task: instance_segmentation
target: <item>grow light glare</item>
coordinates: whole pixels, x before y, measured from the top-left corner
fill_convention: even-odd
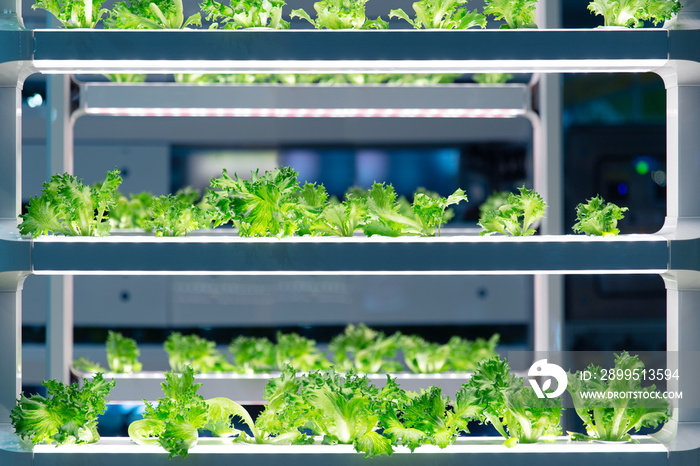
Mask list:
[[[75,276],[86,275],[95,276],[99,275],[108,276],[124,275],[133,276],[268,276],[473,276],[542,275],[600,275],[661,274],[667,272],[667,269],[626,269],[604,270],[591,269],[573,270],[535,270],[518,269],[514,270],[439,270],[435,271],[417,270],[360,270],[338,271],[318,270],[279,270],[271,271],[199,270],[195,271],[179,270],[43,270],[33,270],[32,275],[71,275]]]
[[[153,117],[263,117],[286,118],[511,118],[523,115],[525,111],[514,109],[462,109],[442,108],[437,109],[415,108],[121,108],[87,107],[85,113],[91,115],[118,116]]]
[[[32,62],[38,71],[45,74],[60,73],[90,74],[96,73],[230,73],[438,73],[503,72],[590,72],[594,71],[617,72],[642,72],[651,71],[664,65],[667,59],[617,59],[543,60],[267,60],[123,60],[37,59]]]
[[[502,445],[502,439],[495,437],[474,437],[457,439],[456,443],[442,450],[436,446],[425,445],[411,453],[406,447],[396,447],[394,454],[409,455],[432,454],[440,455],[453,453],[468,454],[560,453],[612,453],[625,454],[653,453],[668,454],[664,445],[645,436],[634,436],[635,443],[624,442],[604,443],[582,442],[571,442],[565,437],[560,437],[551,442],[530,444],[520,444],[508,449]],[[359,456],[352,445],[270,445],[232,444],[230,440],[218,438],[200,438],[197,445],[189,450],[189,455],[210,454],[240,454],[244,455],[267,454],[297,454],[301,455],[318,454],[333,454]],[[51,454],[155,454],[162,455],[166,452],[159,446],[137,445],[128,438],[116,437],[103,437],[99,443],[78,445],[34,445],[33,450],[34,455]]]

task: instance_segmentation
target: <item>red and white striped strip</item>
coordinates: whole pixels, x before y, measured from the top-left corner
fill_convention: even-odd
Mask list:
[[[86,113],[92,115],[119,116],[164,117],[263,117],[286,118],[507,118],[523,115],[524,111],[517,109],[443,109],[409,108],[142,108],[92,107],[85,109]]]

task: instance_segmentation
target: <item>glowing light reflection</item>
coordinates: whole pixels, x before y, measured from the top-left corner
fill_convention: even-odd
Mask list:
[[[291,118],[513,118],[524,114],[524,110],[508,109],[453,109],[449,108],[437,109],[413,108],[300,108],[293,109],[281,108],[140,108],[88,107],[85,112],[91,115],[120,116],[155,117],[262,117]]]
[[[344,60],[143,60],[36,60],[32,62],[39,72],[46,74],[69,72],[79,74],[120,72],[121,73],[170,73],[175,72],[194,73],[198,72],[260,73],[296,72],[301,73],[380,73],[388,72],[401,73],[506,72],[579,72],[597,71],[614,72],[646,72],[663,66],[667,59],[628,59],[532,60]]]

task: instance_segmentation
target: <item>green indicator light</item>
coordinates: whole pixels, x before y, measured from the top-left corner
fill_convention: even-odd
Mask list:
[[[635,168],[636,172],[640,175],[644,175],[648,173],[650,169],[648,162],[644,161],[640,161],[635,164]]]

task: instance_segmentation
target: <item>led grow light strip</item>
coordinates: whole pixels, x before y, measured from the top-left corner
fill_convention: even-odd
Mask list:
[[[147,108],[86,107],[85,113],[91,115],[149,117],[254,117],[295,118],[513,118],[524,114],[524,110],[510,109],[463,109],[441,108],[434,109],[418,108],[253,108]]]
[[[88,74],[93,73],[189,73],[206,72],[217,73],[221,72],[236,73],[283,73],[288,72],[307,73],[442,73],[497,72],[587,72],[594,71],[617,72],[646,72],[663,66],[668,60],[656,58],[652,59],[603,59],[557,60],[267,60],[123,60],[37,59],[32,62],[38,71],[45,74],[60,73]]]
[[[504,447],[501,437],[483,437],[459,438],[454,445],[441,449],[436,446],[424,445],[411,453],[407,447],[395,447],[395,454],[419,455],[425,454],[501,454],[576,453],[580,454],[593,453],[616,453],[620,454],[659,453],[665,454],[668,450],[664,445],[644,436],[633,436],[636,443],[623,442],[605,443],[583,442],[572,442],[561,436],[556,441],[531,444],[519,444],[511,448]],[[352,445],[276,445],[232,444],[232,440],[221,438],[200,438],[197,444],[189,450],[189,455],[208,454],[297,454],[301,455],[314,454],[334,454],[359,456]],[[34,454],[142,454],[153,454],[166,455],[165,450],[159,446],[136,445],[129,438],[119,437],[103,437],[99,443],[79,445],[34,445],[33,450]]]

